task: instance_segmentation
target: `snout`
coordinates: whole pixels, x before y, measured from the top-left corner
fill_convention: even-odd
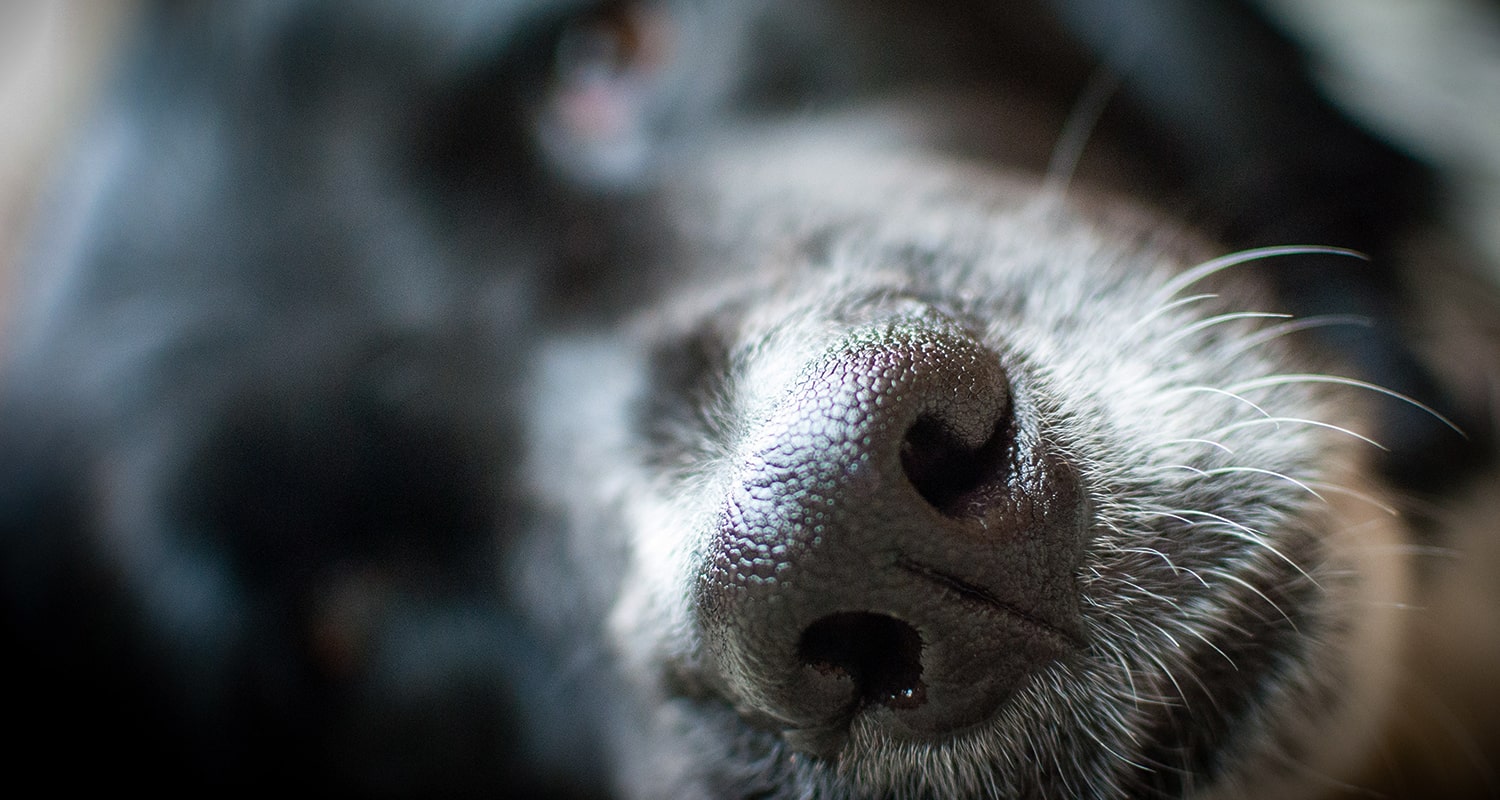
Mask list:
[[[1024,380],[1007,369],[998,353],[949,320],[924,315],[857,327],[806,366],[764,423],[748,437],[719,516],[697,598],[705,640],[726,690],[747,720],[778,730],[795,749],[823,757],[837,754],[859,714],[896,739],[934,740],[988,720],[1038,670],[1078,647],[1081,639],[1076,580],[1087,512],[1078,474],[1039,432],[1040,411],[1029,402]]]

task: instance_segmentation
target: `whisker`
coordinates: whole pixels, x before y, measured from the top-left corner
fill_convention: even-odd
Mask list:
[[[1209,477],[1209,473],[1202,468],[1193,466],[1189,464],[1177,463],[1161,465],[1150,470],[1155,473],[1165,473],[1175,471],[1183,471],[1188,472],[1197,477],[1204,478]]]
[[[1457,425],[1445,416],[1431,407],[1409,396],[1384,387],[1361,380],[1339,376],[1319,374],[1284,374],[1264,377],[1243,382],[1228,388],[1228,392],[1241,392],[1284,385],[1303,384],[1332,384],[1368,390],[1406,403],[1428,414],[1467,440],[1469,436]]]
[[[1207,523],[1191,521],[1188,517],[1201,517],[1226,526],[1227,529],[1211,528],[1258,547],[1273,555],[1295,570],[1311,583],[1321,589],[1321,585],[1299,564],[1274,546],[1265,535],[1243,524],[1220,515],[1205,511],[1188,509],[1181,509],[1174,512],[1168,512],[1163,515],[1193,527],[1204,527]]]
[[[1179,626],[1190,635],[1197,639],[1216,653],[1225,660],[1234,671],[1238,672],[1239,668],[1233,658],[1232,658],[1203,634],[1202,632],[1186,624],[1183,624]]]
[[[1457,561],[1462,557],[1463,551],[1459,548],[1431,545],[1407,544],[1389,544],[1377,546],[1364,544],[1361,548],[1369,552],[1382,553],[1389,553],[1426,559],[1442,559],[1448,561]]]
[[[1268,327],[1243,339],[1235,346],[1226,351],[1230,357],[1246,352],[1273,340],[1292,334],[1313,329],[1345,325],[1369,328],[1375,324],[1369,317],[1358,315],[1337,315],[1331,314],[1308,317]]]
[[[1162,445],[1200,444],[1204,444],[1218,449],[1230,455],[1234,455],[1235,451],[1223,443],[1211,439],[1199,438],[1181,438],[1162,441]]]
[[[1143,698],[1135,682],[1135,676],[1125,652],[1114,641],[1104,638],[1095,641],[1095,648],[1101,651],[1100,656],[1100,662],[1111,662],[1118,668],[1119,672],[1124,678],[1129,691],[1126,696],[1138,710],[1141,706]]]
[[[1187,525],[1196,526],[1204,524],[1192,521],[1187,517],[1202,517],[1215,522],[1230,526],[1240,531],[1244,534],[1258,541],[1264,540],[1264,534],[1236,521],[1212,512],[1190,509],[1181,509],[1164,514],[1170,518],[1174,518]]]
[[[1156,652],[1148,651],[1143,654],[1151,661],[1172,684],[1180,700],[1183,708],[1191,710],[1192,707],[1180,683],[1161,657]],[[1207,686],[1196,672],[1188,669],[1187,675],[1199,689],[1211,706],[1218,710],[1219,706],[1215,695]],[[1150,627],[1154,629],[1171,643],[1173,650],[1181,650],[1181,644],[1168,632],[1158,624],[1151,622],[1146,622]]]
[[[1237,320],[1248,319],[1288,319],[1293,316],[1285,313],[1267,312],[1232,312],[1207,318],[1186,326],[1162,338],[1161,343],[1171,343],[1211,327]]]
[[[1175,573],[1186,573],[1195,579],[1205,588],[1210,588],[1206,580],[1196,571],[1190,568],[1180,566],[1173,562],[1169,556],[1158,549],[1146,547],[1130,547],[1128,548],[1120,548],[1115,552],[1127,554],[1134,554],[1154,557],[1162,561],[1168,569]]]
[[[1078,99],[1071,109],[1049,159],[1039,201],[1044,204],[1054,202],[1064,196],[1080,164],[1087,145],[1109,103],[1119,90],[1123,76],[1116,70],[1100,67],[1091,75]]]
[[[1204,293],[1171,300],[1158,306],[1153,310],[1129,326],[1126,330],[1123,338],[1127,338],[1140,328],[1174,309],[1186,306],[1200,301],[1216,299],[1219,295],[1211,293]]]
[[[1400,511],[1393,506],[1382,501],[1373,495],[1368,493],[1352,489],[1348,487],[1325,482],[1307,481],[1308,485],[1330,494],[1338,494],[1350,497],[1364,502],[1392,516],[1401,516]]]
[[[1228,254],[1203,263],[1185,271],[1166,283],[1159,292],[1158,304],[1165,302],[1183,290],[1218,272],[1243,264],[1268,258],[1299,255],[1336,255],[1352,257],[1368,261],[1369,257],[1361,252],[1345,248],[1314,245],[1283,245],[1250,249]]]
[[[1252,426],[1268,424],[1299,424],[1323,428],[1345,434],[1375,447],[1386,452],[1390,452],[1390,448],[1371,438],[1344,427],[1330,423],[1312,419],[1289,417],[1268,417],[1246,420],[1228,425],[1213,431],[1217,435],[1222,435],[1240,429]]]
[[[1286,621],[1293,631],[1300,633],[1300,629],[1290,615],[1277,603],[1252,583],[1228,571],[1219,570],[1214,573],[1217,578],[1234,583],[1258,597],[1267,604]],[[1321,590],[1321,585],[1297,565],[1293,564],[1304,577],[1314,586]]]
[[[1258,467],[1238,466],[1229,466],[1214,468],[1203,472],[1207,476],[1215,476],[1225,474],[1260,474],[1286,481],[1302,489],[1318,499],[1327,502],[1325,498],[1305,483],[1283,473]]]
[[[1201,392],[1221,395],[1243,403],[1247,405],[1266,417],[1272,416],[1260,406],[1234,390],[1211,386],[1186,386],[1164,392],[1164,394]]]
[[[1120,762],[1138,770],[1151,770],[1148,766],[1137,762],[1119,752],[1107,742],[1097,733],[1085,726],[1084,731],[1094,743]],[[1080,794],[1075,794],[1071,796],[1083,796]]]

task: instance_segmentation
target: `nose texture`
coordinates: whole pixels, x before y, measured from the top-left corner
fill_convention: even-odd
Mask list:
[[[1018,395],[998,356],[953,323],[925,318],[890,321],[858,328],[807,366],[748,444],[722,508],[697,598],[705,641],[726,691],[747,718],[779,730],[794,749],[830,757],[842,746],[855,715],[864,715],[895,739],[933,739],[985,721],[1035,671],[1077,646],[1080,638],[1075,574],[1082,545],[1086,503],[1075,473],[1038,435],[1035,410]]]

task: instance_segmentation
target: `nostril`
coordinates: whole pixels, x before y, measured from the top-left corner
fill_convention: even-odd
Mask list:
[[[1007,426],[998,419],[990,436],[977,448],[965,447],[936,417],[922,416],[911,426],[902,443],[900,453],[901,466],[907,479],[926,502],[941,513],[951,517],[963,516],[968,512],[982,489],[995,483],[1002,474],[1006,457]]]
[[[925,701],[921,660],[922,642],[919,634],[911,625],[886,615],[867,613],[839,613],[823,618],[807,628],[800,641],[799,655],[803,663],[824,675],[832,677],[849,677],[853,682],[860,700],[865,704],[883,704],[896,708],[909,708],[922,705]]]

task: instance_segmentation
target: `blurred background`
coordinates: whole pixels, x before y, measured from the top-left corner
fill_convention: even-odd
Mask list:
[[[22,233],[35,208],[36,196],[51,159],[59,154],[63,143],[101,83],[103,73],[120,43],[135,4],[129,0],[117,2],[91,2],[87,0],[3,0],[0,4],[0,292],[9,287]],[[0,303],[0,325],[4,319],[8,304]]]

